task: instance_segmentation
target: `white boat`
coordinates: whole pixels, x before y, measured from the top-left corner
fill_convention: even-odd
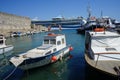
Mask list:
[[[4,36],[2,35],[0,35],[0,59],[3,55],[3,54],[7,56],[8,53],[13,50],[14,47],[11,45],[6,45],[6,40]]]
[[[42,45],[36,48],[30,50],[25,53],[20,54],[17,56],[12,57],[10,60],[10,62],[14,64],[15,66],[25,70],[34,68],[46,65],[57,61],[57,60],[61,59],[65,56],[69,55],[69,52],[72,48],[70,46],[66,46],[66,42],[65,35],[61,34],[59,34],[49,33],[48,35],[44,36],[44,40]]]
[[[97,27],[99,27],[97,23],[97,19],[94,17],[89,17],[91,18],[87,18],[89,19],[85,22],[86,23],[77,29],[77,33],[84,34],[85,34],[85,31],[88,30],[92,30],[96,28]]]
[[[26,35],[26,33],[22,32],[11,32],[10,36],[13,37],[18,37]]]
[[[104,31],[104,29],[97,28],[95,31],[87,32],[86,31],[85,38],[85,59],[88,64],[94,68],[101,71],[111,75],[114,76],[120,76],[120,35],[117,33],[116,32]]]

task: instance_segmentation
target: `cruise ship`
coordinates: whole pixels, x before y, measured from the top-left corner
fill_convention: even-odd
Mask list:
[[[82,17],[78,17],[73,19],[65,19],[64,17],[60,16],[58,17],[52,18],[52,20],[43,21],[37,20],[32,20],[32,24],[38,25],[42,25],[47,27],[50,26],[51,26],[52,29],[56,29],[59,28],[60,25],[62,29],[78,29],[80,26],[81,28],[81,26],[83,23],[83,18]]]

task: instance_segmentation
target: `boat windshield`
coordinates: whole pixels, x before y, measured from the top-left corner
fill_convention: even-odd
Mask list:
[[[47,39],[45,39],[44,42],[44,44],[49,44],[49,40]]]
[[[54,39],[45,39],[44,42],[44,44],[56,44],[56,40]]]
[[[50,40],[50,44],[56,44],[56,40],[55,39],[51,39],[53,40]]]

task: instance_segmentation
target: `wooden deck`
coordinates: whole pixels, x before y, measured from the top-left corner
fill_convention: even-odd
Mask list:
[[[88,53],[85,53],[85,59],[88,64],[94,68],[98,69],[99,70],[109,74],[116,77],[119,76],[120,76],[120,69],[118,68],[120,65],[120,60],[116,61],[111,60],[103,61],[105,60],[98,61],[100,60],[96,61],[95,61],[89,58],[90,57],[86,54]],[[116,66],[118,70],[115,69]]]

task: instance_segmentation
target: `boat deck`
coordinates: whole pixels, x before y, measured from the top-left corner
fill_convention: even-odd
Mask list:
[[[88,55],[85,53],[85,59],[88,64],[93,67],[104,72],[112,75],[113,76],[117,76],[115,77],[120,76],[120,68],[119,70],[120,64],[120,60],[116,61],[110,60],[104,60],[106,61],[103,60],[97,61],[90,59]],[[117,68],[117,69],[116,70],[116,68]]]

